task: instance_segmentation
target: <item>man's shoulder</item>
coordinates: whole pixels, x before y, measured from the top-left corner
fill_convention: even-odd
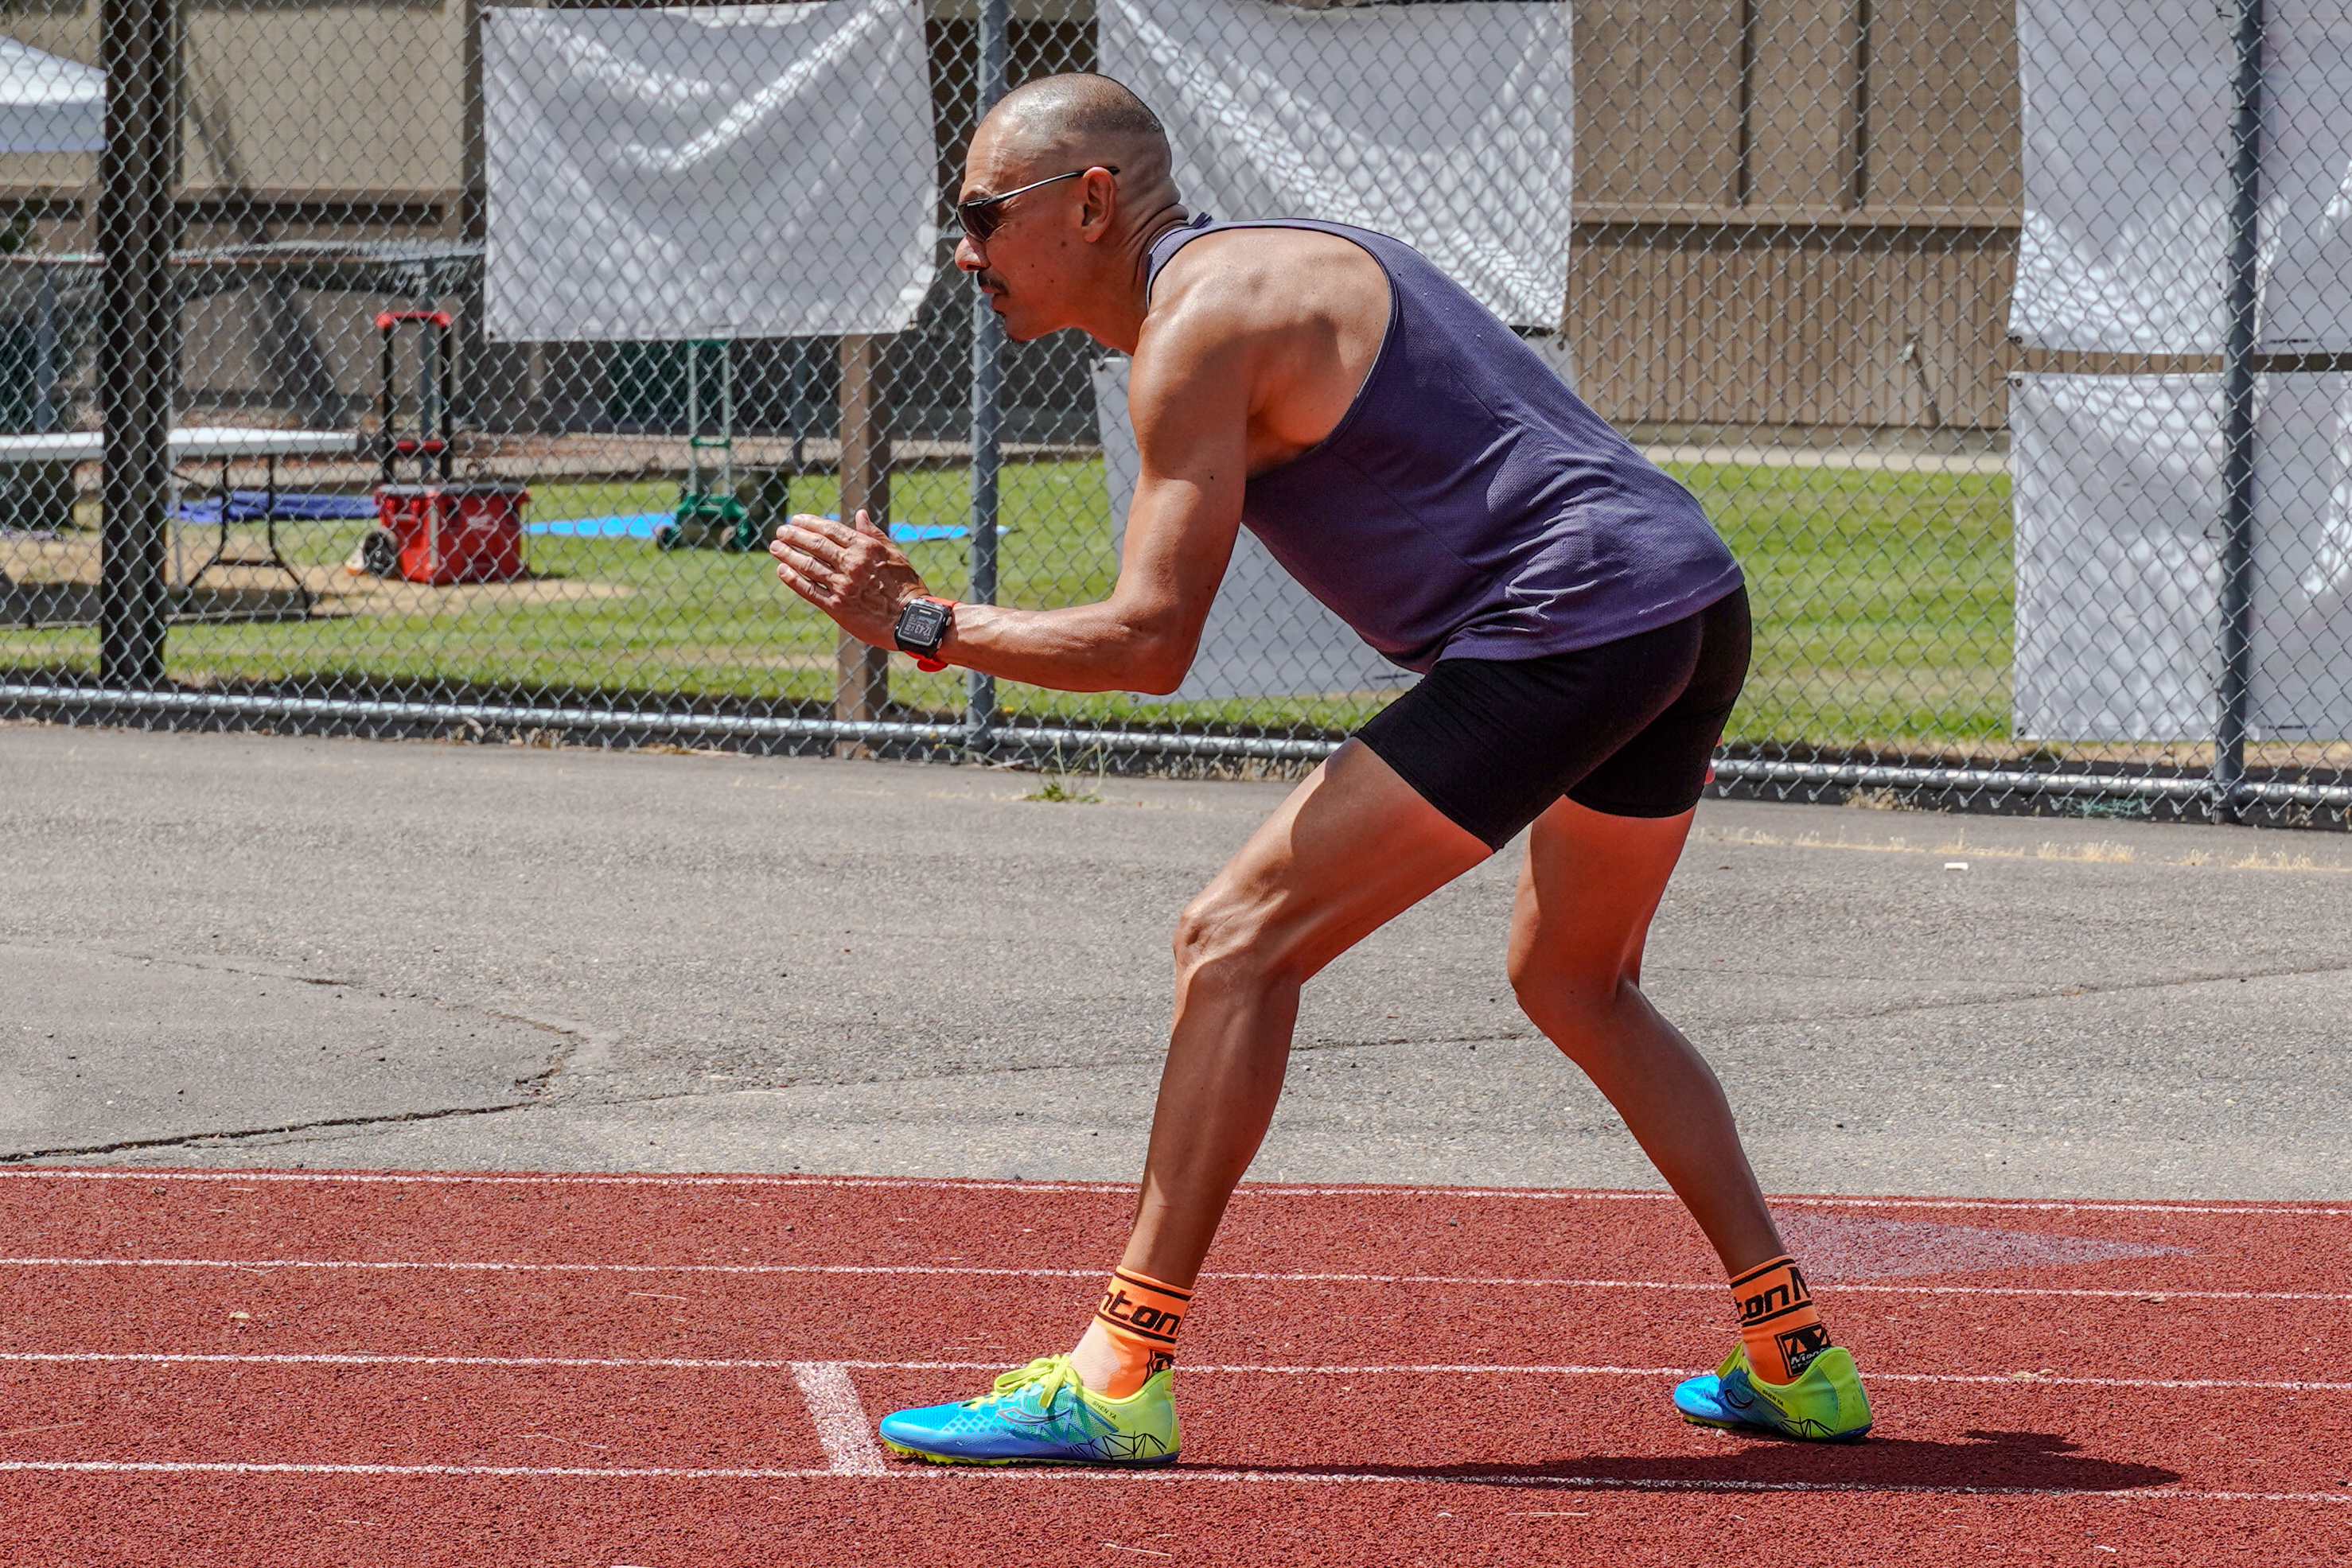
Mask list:
[[[1343,236],[1317,229],[1239,225],[1214,229],[1187,243],[1162,267],[1155,279],[1146,325],[1146,342],[1195,341],[1233,332],[1255,332],[1308,321],[1346,308],[1350,295],[1377,293],[1384,308],[1388,282],[1380,262],[1368,250]]]
[[[1344,266],[1358,262],[1378,272],[1380,262],[1359,242],[1325,229],[1269,223],[1214,227],[1182,245],[1160,269],[1152,289],[1155,307],[1166,293],[1219,284],[1262,284],[1297,277],[1301,266],[1318,267],[1333,262]]]

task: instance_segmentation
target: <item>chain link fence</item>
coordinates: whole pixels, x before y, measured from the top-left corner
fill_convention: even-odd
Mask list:
[[[1244,539],[1192,676],[1171,699],[1066,694],[940,673],[851,643],[776,583],[758,547],[786,511],[874,512],[941,595],[1045,608],[1108,593],[1133,462],[1122,362],[1073,334],[1009,345],[953,264],[953,199],[976,117],[1006,84],[1096,68],[1129,81],[1169,123],[1186,200],[1222,216],[1336,218],[1402,235],[1458,276],[1702,501],[1748,570],[1759,645],[1717,785],[1733,792],[2343,824],[2352,784],[2352,5],[2326,0],[1617,0],[1312,6],[1232,0],[839,0],[783,6],[520,8],[448,0],[5,0],[0,49],[0,711],[82,720],[974,756],[1111,768],[1283,770],[1319,758],[1411,678],[1371,656]]]

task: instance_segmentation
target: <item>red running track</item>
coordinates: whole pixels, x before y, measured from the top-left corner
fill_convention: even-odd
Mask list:
[[[1784,1199],[1780,1206],[1836,1333],[1864,1365],[1881,1423],[1866,1445],[1827,1448],[1748,1439],[1679,1424],[1665,1396],[1730,1343],[1728,1295],[1682,1210],[1655,1195],[1395,1188],[1245,1187],[1198,1296],[1181,1372],[1185,1462],[1165,1472],[950,1471],[888,1461],[870,1430],[887,1409],[976,1392],[992,1372],[1072,1340],[1125,1228],[1129,1189],[1067,1184],[780,1178],[17,1170],[0,1181],[0,1562],[7,1564],[594,1565],[1591,1563],[2329,1563],[2352,1560],[2352,1370],[2344,1366],[2352,1207]]]

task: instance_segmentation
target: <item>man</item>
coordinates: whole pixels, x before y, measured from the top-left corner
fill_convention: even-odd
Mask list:
[[[1303,984],[1349,946],[1531,828],[1509,940],[1508,968],[1522,1009],[1596,1082],[1699,1224],[1732,1278],[1742,1337],[1715,1374],[1685,1381],[1674,1398],[1686,1420],[1820,1440],[1861,1437],[1871,1415],[1850,1354],[1833,1346],[1768,1212],[1712,1071],[1637,988],[1644,935],[1680,852],[1748,656],[1742,576],[1691,497],[1591,413],[1511,331],[1402,242],[1336,225],[1217,225],[1180,206],[1164,132],[1144,104],[1110,79],[1075,74],[1036,80],[1003,99],[976,132],[967,163],[959,256],[1018,341],[1072,327],[1132,356],[1130,402],[1142,460],[1116,589],[1105,602],[1037,612],[938,601],[873,523],[793,517],[770,547],[782,581],[863,641],[1006,678],[1065,690],[1173,692],[1185,674],[1240,527],[1246,522],[1290,571],[1382,653],[1426,675],[1313,772],[1181,915],[1175,1015],[1132,1237],[1076,1347],[1003,1375],[979,1399],[890,1415],[880,1434],[898,1453],[944,1462],[1169,1463],[1181,1447],[1171,1389],[1176,1338],[1223,1211],[1272,1119]]]

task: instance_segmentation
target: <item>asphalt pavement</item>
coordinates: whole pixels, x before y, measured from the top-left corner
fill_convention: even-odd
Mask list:
[[[10,724],[0,736],[0,1160],[145,1166],[779,1171],[1129,1179],[1139,1170],[1172,988],[1168,939],[1177,910],[1282,796],[1281,784],[1074,780],[1080,800],[1039,800],[1036,774],[882,762],[81,729]],[[1723,1074],[1769,1189],[1788,1192],[2320,1198],[2352,1196],[2352,843],[2342,835],[1711,801],[1658,917],[1645,984]],[[1508,851],[1367,941],[1310,988],[1283,1107],[1255,1178],[1647,1187],[1657,1181],[1606,1105],[1515,1009],[1501,967],[1516,854]]]

